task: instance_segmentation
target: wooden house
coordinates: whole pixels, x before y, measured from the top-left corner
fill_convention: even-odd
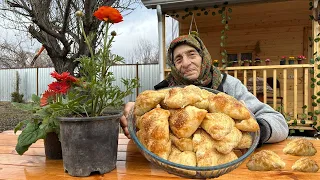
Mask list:
[[[187,34],[191,31],[197,31],[208,49],[213,59],[218,59],[220,69],[238,78],[247,86],[248,79],[253,78],[253,94],[256,95],[256,83],[255,79],[259,77],[263,78],[264,96],[263,101],[281,112],[288,118],[288,123],[291,129],[308,130],[320,129],[317,100],[320,101],[319,96],[316,95],[319,90],[317,74],[318,74],[318,61],[310,65],[309,60],[317,57],[319,46],[318,41],[320,40],[319,36],[318,11],[318,0],[204,0],[183,0],[179,1],[171,0],[141,0],[146,7],[157,9],[160,39],[159,45],[161,52],[159,57],[160,61],[161,76],[163,77],[170,72],[165,63],[166,52],[164,39],[166,39],[165,28],[165,18],[170,16],[179,22],[179,35]],[[295,58],[301,55],[307,58],[300,65],[295,60],[293,64],[288,65],[288,57],[294,57]],[[247,59],[251,60],[251,66],[245,66],[241,64],[236,67],[229,67],[233,61],[241,62]],[[273,87],[273,93],[267,93],[266,88],[267,83]],[[286,65],[280,65],[280,59],[285,55],[287,61]],[[257,58],[261,60],[260,64],[252,62]],[[265,59],[270,59],[270,65],[266,65]],[[309,111],[314,114],[306,115]],[[227,64],[226,69],[223,63]],[[313,89],[312,84],[316,84]],[[310,70],[315,72],[313,75]]]

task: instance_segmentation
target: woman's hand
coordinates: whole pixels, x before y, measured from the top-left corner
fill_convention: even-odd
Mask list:
[[[128,130],[128,122],[127,118],[132,107],[133,109],[135,102],[128,102],[124,107],[123,114],[121,118],[120,119],[120,124],[123,130],[125,135],[130,139],[131,138]]]

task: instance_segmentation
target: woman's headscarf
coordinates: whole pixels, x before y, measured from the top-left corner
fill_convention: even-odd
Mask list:
[[[221,82],[221,72],[214,66],[213,65],[211,57],[207,49],[200,38],[196,35],[192,34],[189,35],[184,35],[177,38],[172,41],[168,50],[167,55],[167,63],[170,67],[171,68],[171,72],[166,79],[168,81],[169,85],[169,86],[182,85],[188,85],[193,84],[199,86],[208,86],[212,81],[211,88],[216,89],[218,88]],[[179,45],[183,45],[181,44],[185,44],[190,46],[196,49],[202,58],[201,70],[198,79],[194,81],[186,78],[178,71],[174,64],[173,59],[173,52],[175,48]]]

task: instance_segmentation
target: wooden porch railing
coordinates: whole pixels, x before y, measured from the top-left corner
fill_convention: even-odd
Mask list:
[[[282,112],[286,117],[290,116],[288,123],[291,129],[295,129],[314,130],[311,126],[314,121],[305,119],[302,121],[300,114],[304,113],[308,114],[309,111],[313,111],[311,104],[311,89],[310,85],[311,83],[309,69],[314,67],[314,65],[306,64],[297,64],[295,65],[280,65],[258,66],[250,66],[228,67],[224,69],[220,67],[220,70],[232,75],[237,78],[241,80],[246,87],[248,83],[248,79],[252,76],[253,82],[253,93],[256,97],[257,93],[256,91],[257,89],[256,79],[258,76],[263,79],[263,102],[267,104],[267,77],[273,77],[273,86],[272,101],[270,105],[275,109],[281,108]],[[277,94],[277,79],[281,79],[281,75],[282,77],[281,90],[280,94]],[[283,97],[282,104],[277,107],[278,102],[277,101],[278,96]],[[294,109],[290,112],[288,112],[288,102],[292,103],[290,109]],[[289,86],[292,86],[293,94],[288,92]],[[298,88],[301,93],[303,97],[298,97]],[[302,109],[303,105],[307,105],[308,108]],[[296,122],[296,126],[290,126]],[[293,82],[289,81],[288,79],[293,79]],[[293,74],[288,75],[288,71]],[[298,99],[303,99],[301,103]],[[297,108],[302,108],[299,112]],[[300,75],[298,77],[298,70]]]

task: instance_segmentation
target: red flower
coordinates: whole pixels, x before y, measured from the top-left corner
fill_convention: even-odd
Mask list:
[[[56,92],[54,93],[59,93],[66,94],[68,90],[70,87],[70,85],[65,81],[61,81],[59,82],[54,82],[48,85],[49,86],[49,90]]]
[[[56,93],[54,91],[48,90],[46,91],[45,91],[40,100],[40,106],[44,106],[48,104],[49,102],[49,101],[53,100],[54,102],[56,99]]]
[[[124,20],[123,19],[123,18],[119,11],[117,9],[107,6],[101,6],[95,11],[93,15],[98,19],[102,21],[104,21],[114,23],[118,23]]]
[[[51,73],[51,76],[57,80],[58,81],[64,81],[73,82],[77,82],[78,80],[78,79],[71,75],[70,74],[69,72],[64,72],[60,74],[55,71]]]

